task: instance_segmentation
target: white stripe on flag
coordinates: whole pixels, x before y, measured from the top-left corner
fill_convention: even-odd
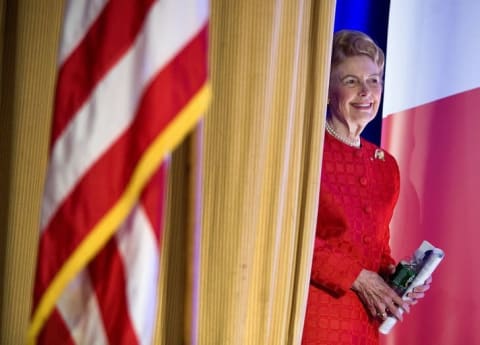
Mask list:
[[[99,84],[88,101],[75,116],[66,129],[55,143],[51,155],[42,208],[41,231],[45,229],[54,213],[84,174],[91,166],[129,126],[135,115],[136,107],[145,87],[154,75],[175,56],[178,51],[203,27],[207,20],[208,12],[194,12],[195,6],[185,7],[185,13],[182,12],[183,21],[178,21],[178,16],[171,13],[183,10],[182,5],[186,5],[192,1],[182,0],[182,4],[178,4],[178,0],[157,1],[149,13],[146,22],[133,47]]]
[[[154,231],[142,207],[137,206],[133,211],[131,215],[119,230],[116,235],[117,244],[121,254],[126,276],[127,287],[126,290],[130,317],[138,338],[141,345],[150,345],[151,343],[156,317],[157,285],[159,270],[159,257],[158,244],[154,235]]]
[[[62,65],[65,60],[78,45],[85,35],[89,28],[101,12],[109,0],[89,0],[88,6],[85,5],[85,1],[73,0],[68,0],[65,6],[64,22],[62,30],[62,43],[59,49],[59,55],[58,64]]]
[[[89,276],[84,269],[72,281],[63,292],[57,303],[57,307],[59,312],[70,332],[70,335],[76,344],[108,344],[105,332],[103,328],[103,321],[99,309],[96,295],[93,290]]]

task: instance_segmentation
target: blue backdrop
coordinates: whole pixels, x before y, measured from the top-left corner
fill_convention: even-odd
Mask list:
[[[335,26],[334,24],[335,31],[342,29],[352,29],[362,31],[369,35],[386,52],[386,47],[388,23],[388,16],[390,4],[390,0],[337,0],[336,7]],[[379,145],[381,137],[382,106],[381,102],[377,116],[365,129],[362,135],[365,138]]]

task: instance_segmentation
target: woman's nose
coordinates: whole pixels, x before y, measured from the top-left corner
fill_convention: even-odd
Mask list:
[[[369,86],[368,86],[367,82],[361,81],[359,83],[359,93],[362,95],[366,95],[371,91]]]

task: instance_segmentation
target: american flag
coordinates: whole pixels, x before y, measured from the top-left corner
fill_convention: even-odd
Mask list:
[[[168,155],[194,126],[205,112],[210,96],[207,72],[208,4],[206,0],[67,0],[60,46],[57,82],[48,169],[42,207],[38,260],[33,300],[33,312],[28,334],[28,343],[57,344],[150,344],[153,338],[156,313],[165,177],[168,172]]]

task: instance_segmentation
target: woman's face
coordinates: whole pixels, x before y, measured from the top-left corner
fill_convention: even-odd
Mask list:
[[[329,94],[329,110],[331,115],[350,124],[355,124],[364,126],[370,122],[375,116],[378,110],[383,86],[382,82],[380,69],[372,59],[365,55],[348,57],[333,69],[330,81]]]

